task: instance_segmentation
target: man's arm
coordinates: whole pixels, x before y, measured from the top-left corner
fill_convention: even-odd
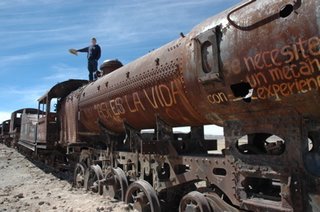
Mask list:
[[[89,48],[90,47],[84,47],[86,48],[78,49],[77,52],[88,52]]]

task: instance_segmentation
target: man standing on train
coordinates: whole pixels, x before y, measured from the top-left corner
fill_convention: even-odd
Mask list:
[[[91,45],[87,47],[80,49],[77,50],[73,49],[68,50],[73,54],[77,55],[77,52],[86,52],[87,54],[88,63],[89,79],[91,81],[95,80],[98,69],[98,60],[100,59],[101,55],[101,49],[97,42],[96,38],[92,38],[91,41]]]

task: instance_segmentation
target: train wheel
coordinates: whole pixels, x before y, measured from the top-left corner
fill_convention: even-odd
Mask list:
[[[85,173],[84,187],[89,191],[102,195],[103,192],[102,183],[103,176],[102,171],[99,165],[91,165],[87,170]]]
[[[74,178],[73,184],[74,182],[74,187],[78,188],[82,188],[84,187],[85,175],[85,174],[87,167],[83,162],[79,162],[81,163],[77,163],[74,170],[74,176],[73,180]]]
[[[223,211],[234,212],[238,212],[239,210],[226,203],[222,198],[215,193],[206,193],[205,195],[207,200],[214,212],[217,211]]]
[[[179,208],[179,212],[211,212],[211,209],[209,204],[205,196],[201,193],[197,191],[192,191],[183,197],[180,202]]]
[[[125,201],[125,194],[128,187],[128,182],[126,176],[124,172],[121,168],[109,168],[105,176],[106,182],[105,190],[107,195],[115,199],[122,200],[120,201]]]
[[[135,209],[141,212],[159,212],[161,211],[160,204],[159,200],[155,191],[153,188],[147,181],[143,180],[138,180],[130,185],[126,193],[125,202],[130,205]]]

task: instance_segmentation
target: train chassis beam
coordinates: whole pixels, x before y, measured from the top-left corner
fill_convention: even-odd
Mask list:
[[[185,151],[183,141],[176,142],[176,136],[172,132],[172,128],[159,119],[157,123],[157,127],[152,140],[145,137],[137,130],[126,124],[127,139],[124,146],[110,151],[92,150],[97,160],[103,153],[107,161],[91,160],[93,164],[101,164],[103,177],[96,177],[104,187],[104,192],[120,200],[125,200],[138,209],[153,204],[157,211],[157,201],[152,197],[154,192],[158,195],[161,204],[168,205],[172,204],[169,200],[180,201],[180,211],[189,210],[193,208],[206,208],[208,203],[213,210],[222,210],[235,211],[239,209],[252,210],[258,208],[264,209],[268,208],[274,211],[291,211],[304,208],[301,192],[316,193],[315,183],[310,173],[320,175],[316,164],[312,163],[312,159],[316,156],[316,152],[308,150],[308,136],[312,135],[313,141],[313,148],[317,149],[320,136],[319,132],[320,124],[304,119],[290,112],[290,116],[283,116],[271,117],[261,120],[244,122],[230,121],[224,126],[225,132],[225,148],[221,154],[210,154],[202,148],[191,152]],[[153,190],[141,183],[128,190],[128,184],[135,182],[141,182],[141,180],[148,182]],[[277,135],[285,141],[270,142],[267,138],[273,137],[270,135]],[[248,140],[246,144],[240,144],[242,135],[247,135]],[[124,198],[129,195],[126,191],[135,194],[137,199]],[[308,185],[302,184],[302,178],[309,178]],[[206,146],[198,141],[197,146]],[[201,140],[201,136],[191,136]],[[297,201],[291,202],[292,196]],[[198,129],[191,132],[202,132]],[[113,170],[118,170],[119,175]],[[303,148],[307,151],[299,151]],[[194,155],[196,151],[200,154]]]

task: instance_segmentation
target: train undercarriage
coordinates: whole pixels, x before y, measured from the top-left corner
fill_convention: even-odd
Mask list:
[[[18,144],[27,148],[43,161],[74,170],[74,185],[101,195],[107,195],[127,203],[139,211],[206,211],[320,211],[320,135],[319,88],[320,77],[319,0],[298,1],[259,1],[251,0],[240,4],[199,24],[186,35],[182,34],[173,41],[124,66],[118,60],[106,61],[103,67],[105,75],[93,82],[72,79],[55,85],[38,100],[38,113],[21,121],[21,130]],[[204,124],[214,124],[224,127],[224,139],[208,138],[204,132]],[[173,132],[175,126],[192,126],[189,133]]]
[[[229,121],[224,128],[225,136],[225,141],[206,140],[204,134],[203,127],[192,127],[190,133],[173,133],[172,128],[158,117],[155,131],[143,133],[125,124],[126,133],[125,137],[109,132],[105,129],[105,140],[104,147],[98,146],[69,146],[68,153],[71,155],[80,151],[79,162],[75,165],[74,176],[74,186],[82,187],[95,193],[108,195],[116,199],[126,202],[139,211],[237,211],[241,210],[256,211],[301,211],[306,208],[303,202],[304,194],[308,194],[310,198],[313,193],[317,193],[316,182],[312,175],[319,174],[317,168],[312,159],[316,154],[319,138],[319,124],[318,124],[292,116],[277,116],[254,122],[247,122]],[[224,142],[221,152],[217,151],[219,142]],[[257,131],[257,126],[263,126],[264,132]]]

